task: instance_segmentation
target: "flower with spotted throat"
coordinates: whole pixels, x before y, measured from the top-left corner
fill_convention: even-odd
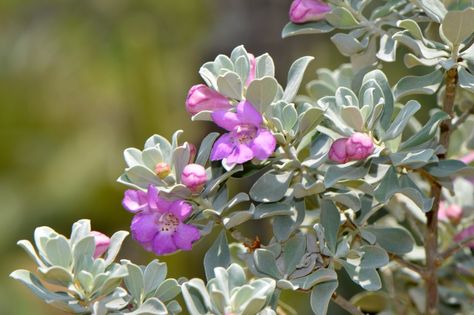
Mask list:
[[[199,229],[192,225],[184,223],[184,220],[189,217],[192,211],[192,206],[188,203],[182,200],[168,200],[161,197],[156,187],[150,184],[147,192],[136,190],[127,190],[122,203],[125,209],[135,214],[131,224],[131,230],[133,239],[140,243],[146,250],[154,252],[158,255],[162,255],[172,253],[178,250],[191,250],[193,242],[198,240],[200,237]]]

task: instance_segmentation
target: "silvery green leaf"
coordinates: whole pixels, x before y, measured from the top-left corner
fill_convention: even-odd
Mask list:
[[[311,145],[310,151],[310,155],[302,164],[307,167],[312,168],[316,168],[320,166],[325,160],[331,144],[330,138],[326,135],[320,133],[314,140]]]
[[[356,27],[360,27],[358,22],[349,10],[345,9],[347,8],[337,6],[330,12],[325,16],[326,21],[328,22],[332,25],[339,29],[351,29]]]
[[[340,260],[341,263],[348,274],[353,281],[359,285],[364,289],[368,291],[376,291],[381,289],[382,285],[380,277],[376,269],[362,269],[347,262]]]
[[[195,163],[205,166],[210,154],[214,142],[220,134],[216,132],[213,132],[209,134],[203,139],[199,148],[199,151],[196,158]]]
[[[304,75],[306,69],[309,64],[315,57],[306,56],[298,59],[292,64],[289,70],[287,84],[283,95],[282,100],[289,102],[292,102],[298,91]]]
[[[386,62],[392,62],[396,60],[397,42],[390,35],[386,34],[383,34],[380,40],[380,46],[379,50],[376,55],[378,59],[379,59]]]
[[[305,135],[315,128],[322,120],[324,117],[324,112],[321,110],[317,108],[310,108],[300,115],[298,120],[298,131],[301,138],[304,134]]]
[[[258,271],[273,278],[278,279],[283,278],[276,264],[275,258],[272,252],[266,249],[261,249],[261,248],[254,251],[253,256],[256,268],[258,269]]]
[[[443,50],[430,48],[425,45],[422,40],[417,40],[409,36],[409,31],[401,31],[394,34],[393,38],[399,42],[405,45],[409,48],[419,57],[430,59],[443,57],[445,58],[449,57],[449,54]]]
[[[215,210],[219,213],[222,213],[229,209],[233,208],[236,205],[243,202],[249,201],[250,199],[248,195],[248,194],[241,192],[236,195],[229,201],[222,206]]]
[[[209,62],[205,64],[199,69],[199,73],[202,78],[206,83],[209,86],[215,89],[217,88],[216,77],[214,71],[209,68],[213,67],[210,65],[213,64]]]
[[[286,38],[292,36],[307,34],[318,34],[331,32],[335,28],[327,22],[323,20],[322,21],[306,23],[302,24],[295,24],[290,22],[286,24],[282,31],[282,38]]]
[[[234,211],[228,216],[224,218],[223,219],[223,223],[225,228],[229,230],[253,218],[253,213],[249,211]]]
[[[405,141],[400,144],[399,150],[407,150],[422,144],[430,140],[435,136],[438,129],[439,124],[445,119],[449,118],[449,115],[442,111],[438,111],[432,115],[427,123],[423,126],[421,130],[420,130]]]
[[[275,74],[275,69],[273,60],[269,54],[267,53],[266,53],[256,58],[255,78],[258,79],[268,76],[273,77]]]
[[[235,63],[239,57],[248,57],[248,53],[244,46],[245,45],[239,45],[233,49],[231,53],[230,58],[233,63]]]
[[[264,203],[258,204],[255,208],[253,212],[253,218],[256,219],[262,219],[275,216],[286,215],[292,215],[293,211],[291,210],[291,206],[283,202],[279,202],[277,203]]]
[[[331,187],[339,181],[346,180],[350,180],[363,178],[368,172],[368,165],[346,164],[348,165],[331,165],[326,172],[324,180],[324,184],[327,189]]]
[[[288,239],[293,231],[302,223],[305,217],[306,209],[304,199],[295,199],[292,203],[292,210],[293,214],[290,216],[278,216],[274,217],[273,222],[273,232],[275,237],[278,241],[282,242]]]
[[[212,111],[207,110],[203,110],[192,116],[191,119],[193,121],[212,121],[212,115],[211,117]]]
[[[183,297],[187,307],[188,312],[192,315],[198,315],[207,314],[207,310],[210,303],[210,298],[207,292],[206,287],[204,283],[201,279],[192,279],[182,284],[182,291]]]
[[[409,122],[410,118],[422,107],[417,101],[409,100],[405,106],[403,106],[399,113],[385,133],[382,138],[383,141],[394,139],[400,135],[403,131]]]
[[[143,164],[147,167],[151,169],[154,169],[157,164],[163,161],[163,158],[160,150],[156,148],[148,148],[143,150],[142,155]]]
[[[372,14],[371,12],[370,20],[373,21],[377,20],[379,18],[384,17],[392,13],[396,10],[401,11],[400,7],[406,4],[405,3],[404,1],[394,0],[388,0],[384,5],[380,6],[373,10]],[[370,1],[361,1],[362,3],[369,4]],[[363,9],[357,9],[360,13]]]
[[[356,211],[360,210],[361,206],[361,202],[357,193],[353,191],[346,191],[342,192],[329,192],[325,193],[324,197],[336,202],[340,203],[349,208],[355,211]]]
[[[362,51],[367,48],[368,42],[361,42],[356,38],[348,34],[342,33],[337,33],[331,37],[331,40],[336,46],[342,55],[349,57]]]
[[[63,235],[58,235],[49,239],[46,243],[45,248],[45,252],[47,256],[49,262],[60,267],[69,268],[72,262],[72,254],[70,246],[68,241]]]
[[[299,278],[291,280],[291,283],[295,286],[304,290],[309,290],[316,285],[327,282],[337,281],[337,275],[335,271],[331,269],[322,268],[304,277]]]
[[[155,296],[161,300],[161,301],[166,302],[176,297],[181,291],[181,289],[179,283],[174,279],[170,279],[165,280],[159,284],[158,288],[156,291]]]
[[[257,180],[250,190],[249,194],[253,200],[260,202],[274,202],[279,200],[283,198],[285,194],[288,189],[293,173],[289,172],[278,173],[272,170],[266,173]]]
[[[407,19],[403,20],[397,21],[397,26],[406,29],[415,39],[425,41],[424,37],[419,25],[414,20],[410,19]]]
[[[327,245],[331,252],[335,253],[336,249],[337,237],[341,220],[339,211],[332,201],[327,200],[323,199],[320,203],[321,212],[320,215],[320,224],[324,229],[324,233]]]
[[[241,56],[237,58],[237,59],[234,63],[235,71],[240,78],[242,85],[245,86],[246,81],[247,81],[250,70],[250,64],[249,57],[247,56]]]
[[[127,268],[123,266],[117,265],[117,267],[111,271],[111,272],[105,280],[101,286],[99,291],[100,295],[107,295],[114,291],[120,284],[121,283],[123,278],[127,276],[128,272],[127,273]],[[94,286],[94,291],[95,291],[97,284],[97,282]]]
[[[70,239],[70,243],[72,247],[81,239],[84,237],[88,236],[90,234],[91,230],[90,220],[86,219],[81,219],[73,224]]]
[[[141,165],[143,164],[142,155],[141,151],[135,148],[128,148],[124,150],[124,153],[123,153],[126,164],[130,167],[137,165]]]
[[[184,143],[184,145],[177,147],[173,150],[172,158],[173,166],[175,177],[178,183],[181,183],[181,175],[183,170],[187,164],[189,164],[191,154],[191,150],[189,145],[188,143]]]
[[[414,245],[414,241],[412,235],[405,229],[401,227],[386,227],[369,226],[362,229],[371,234],[375,235],[377,244],[379,245],[387,251],[394,254],[401,255],[405,254],[409,252],[413,249]]]
[[[73,276],[69,271],[62,267],[58,266],[51,266],[53,267],[42,268],[38,268],[38,270],[42,275],[45,280],[50,283],[62,286],[67,287],[73,282]]]
[[[113,234],[110,239],[110,244],[105,255],[105,261],[106,265],[110,265],[115,259],[121,247],[123,241],[129,234],[129,232],[123,231],[118,231]]]
[[[438,23],[441,23],[447,13],[447,11],[443,3],[439,0],[414,0],[415,4],[421,8],[431,19]]]
[[[230,253],[225,232],[225,230],[223,230],[206,253],[204,257],[204,266],[207,280],[209,280],[215,277],[214,268],[219,267],[223,267],[227,268],[231,263]]]
[[[213,63],[213,65],[217,75],[221,75],[225,72],[234,70],[234,66],[231,59],[223,54],[219,54],[215,59]]]
[[[349,126],[355,130],[356,131],[363,131],[364,125],[364,119],[361,112],[358,107],[354,106],[348,106],[341,109],[341,115],[344,120],[347,124]]]
[[[288,240],[284,245],[283,258],[285,270],[284,271],[285,277],[286,277],[295,271],[297,265],[298,265],[306,250],[306,237],[302,234],[298,234]]]
[[[358,250],[362,252],[362,257],[360,263],[360,268],[365,269],[371,269],[383,267],[389,263],[389,257],[386,251],[382,248],[378,246],[372,245],[363,245]]]
[[[49,227],[45,226],[41,226],[43,227],[37,227],[34,232],[34,239],[37,250],[38,248],[38,253],[41,258],[46,265],[50,265],[51,264],[48,259],[47,257],[46,250],[46,244],[49,240],[50,239],[55,237],[58,236],[58,233]]]
[[[242,100],[242,83],[240,77],[234,72],[229,71],[221,75],[217,79],[217,83],[218,91],[222,94],[230,98],[238,100]]]
[[[225,172],[217,177],[210,180],[207,185],[204,191],[201,195],[204,197],[208,196],[217,190],[223,182],[236,173],[237,173],[243,170],[243,166],[241,165],[237,165],[237,166],[232,169],[232,170]]]
[[[256,108],[261,113],[265,112],[267,108],[272,102],[277,92],[277,88],[278,84],[274,78],[269,76],[258,79],[254,79],[249,85],[246,92],[246,99],[252,103]]]
[[[168,159],[171,155],[172,146],[171,145],[167,139],[159,135],[155,134],[147,139],[145,143],[144,148],[145,149],[153,147],[158,148],[162,154],[163,157],[168,157]],[[178,130],[175,134],[179,134]]]
[[[330,96],[334,95],[335,89],[326,82],[318,80],[314,80],[309,82],[306,85],[306,89],[308,92],[309,96],[310,96],[314,99],[319,99],[325,96]]]
[[[173,301],[170,302],[166,304],[166,307],[168,311],[169,311],[171,315],[178,314],[182,312],[182,308],[179,304],[178,302],[173,300]]]
[[[447,12],[442,22],[440,31],[442,31],[444,35],[452,44],[456,46],[463,42],[466,38],[472,35],[474,28],[474,8],[466,8],[464,11],[451,11]]]
[[[458,74],[459,82],[459,86],[465,89],[467,89],[471,91],[472,92],[474,92],[474,75],[470,73],[464,68],[460,68]]]
[[[92,274],[86,271],[82,270],[77,275],[77,279],[79,282],[82,289],[87,293],[89,293],[93,291],[94,283],[94,278]]]
[[[39,257],[36,252],[32,244],[27,240],[21,240],[17,242],[17,246],[18,245],[24,249],[27,253],[35,262],[39,267],[47,267]]]
[[[153,184],[157,186],[164,186],[164,182],[160,178],[156,176],[156,174],[149,169],[141,165],[136,165],[126,169],[125,174],[129,182],[141,188],[147,189],[148,185]]]
[[[394,166],[398,166],[403,165],[409,166],[412,168],[419,168],[427,164],[435,155],[435,151],[431,149],[423,149],[415,151],[401,152],[391,153],[389,156]]]
[[[290,132],[296,123],[298,119],[297,112],[293,104],[287,104],[282,110],[282,116],[283,120],[282,121],[283,127],[285,131]]]
[[[128,273],[124,280],[127,290],[133,298],[138,305],[141,305],[143,301],[145,296],[144,287],[144,278],[142,269],[138,266],[130,262],[127,262],[126,266]]]
[[[293,186],[294,192],[294,196],[297,198],[301,198],[317,194],[322,193],[325,189],[324,183],[320,180],[314,180],[316,181],[308,182],[297,183]]]
[[[435,163],[429,164],[424,167],[426,171],[430,173],[432,176],[441,178],[456,175],[461,175],[474,176],[474,168],[467,165],[463,162],[458,160],[440,160]]]
[[[405,64],[407,68],[411,68],[422,65],[424,66],[428,66],[432,67],[437,65],[441,63],[444,59],[442,58],[432,58],[434,59],[419,58],[414,55],[410,53],[404,55],[404,64]]]
[[[166,307],[161,301],[156,298],[152,298],[148,299],[134,311],[127,314],[134,315],[168,315],[169,313]]]
[[[337,106],[341,109],[345,107],[353,106],[358,108],[359,106],[359,101],[357,97],[353,91],[348,88],[344,87],[338,87],[335,94],[336,102]]]
[[[79,240],[73,247],[73,254],[75,262],[76,264],[81,258],[86,257],[92,257],[94,253],[95,249],[95,242],[94,237],[93,235],[89,235]],[[76,269],[78,268],[77,264],[76,266],[75,265]]]
[[[389,126],[390,122],[393,111],[394,101],[392,90],[385,75],[382,71],[378,70],[373,70],[364,75],[361,86],[361,90],[359,93],[365,89],[373,87],[375,88],[375,90],[379,89],[383,92],[384,105],[382,114],[380,120],[381,126],[386,130]],[[377,103],[380,101],[376,98],[375,101]],[[372,82],[376,81],[376,85]]]
[[[421,76],[407,76],[398,81],[394,88],[394,93],[397,100],[405,96],[415,94],[431,94],[435,93],[438,89],[443,80],[444,76],[444,72],[438,69],[428,74]]]
[[[367,39],[363,40],[366,49],[357,54],[350,56],[351,64],[353,65],[354,73],[358,73],[363,72],[368,69],[374,68],[378,60],[377,60],[376,56],[377,50],[377,39],[374,35],[368,39],[368,43],[366,44]]]
[[[314,287],[311,292],[311,296],[310,300],[311,308],[315,315],[327,315],[329,303],[333,294],[338,286],[337,280],[333,281],[323,282],[315,286]]]

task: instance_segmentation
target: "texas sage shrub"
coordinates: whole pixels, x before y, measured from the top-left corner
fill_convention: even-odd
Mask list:
[[[36,263],[37,271],[16,270],[10,276],[23,283],[36,295],[50,305],[76,314],[178,314],[185,308],[189,314],[288,314],[290,308],[279,299],[285,289],[307,294],[314,314],[327,314],[331,300],[351,314],[470,314],[474,307],[474,170],[469,165],[474,159],[474,10],[472,1],[409,0],[328,0],[294,0],[289,11],[290,21],[283,29],[283,37],[333,32],[331,40],[343,56],[350,57],[351,62],[333,70],[321,68],[304,89],[300,89],[305,70],[314,57],[301,57],[290,66],[286,85],[276,81],[273,59],[267,54],[255,56],[239,45],[228,55],[220,55],[200,68],[199,72],[204,82],[191,87],[185,103],[192,120],[204,120],[219,127],[221,131],[208,134],[198,147],[178,139],[183,131],[177,131],[170,141],[157,134],[147,139],[143,149],[129,148],[124,153],[126,168],[118,181],[130,188],[124,194],[123,207],[131,213],[131,237],[145,249],[159,256],[192,249],[197,242],[210,237],[212,231],[221,231],[203,258],[206,279],[167,279],[167,265],[156,260],[143,267],[126,260],[114,261],[127,232],[121,231],[109,237],[92,230],[88,219],[75,222],[69,239],[48,227],[38,227],[33,235],[36,248],[26,239],[18,243]],[[403,76],[392,86],[382,65],[399,59],[408,68],[427,74]],[[250,190],[229,195],[228,180],[250,176],[255,179]],[[350,298],[337,294],[343,272],[360,287],[360,292]],[[249,221],[268,221],[271,225],[271,237],[265,239],[261,230],[243,232],[242,225]],[[414,116],[423,107],[430,113],[428,119]],[[435,95],[420,103],[420,94]],[[186,305],[180,305],[175,299],[181,294]]]

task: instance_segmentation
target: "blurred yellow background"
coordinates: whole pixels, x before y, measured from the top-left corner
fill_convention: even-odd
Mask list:
[[[306,36],[282,40],[279,33],[288,20],[289,0],[1,0],[0,5],[0,247],[2,254],[0,266],[0,314],[61,314],[32,295],[20,284],[8,278],[8,274],[16,268],[32,269],[33,265],[26,255],[15,243],[20,239],[31,239],[36,226],[47,225],[68,236],[72,222],[82,218],[92,219],[93,228],[109,235],[120,229],[128,230],[131,217],[120,205],[124,188],[115,181],[124,167],[122,152],[127,146],[141,147],[148,136],[158,133],[168,137],[177,129],[185,129],[183,139],[196,143],[213,127],[205,122],[192,123],[183,105],[189,87],[201,82],[198,73],[200,65],[221,53],[229,54],[233,47],[242,44],[256,55],[268,52],[274,57],[279,81],[284,85],[288,68],[293,60],[303,55],[313,55],[317,57],[306,77],[313,77],[316,67],[335,67],[344,60],[330,42],[328,36]],[[162,258],[168,265],[170,276],[203,277],[202,257],[210,242],[201,242],[193,251]],[[154,257],[128,238],[120,255],[143,265]],[[296,306],[299,314],[309,314],[308,296],[302,295],[298,303],[293,296],[288,302]]]

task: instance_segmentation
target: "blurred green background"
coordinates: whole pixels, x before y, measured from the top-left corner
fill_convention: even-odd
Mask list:
[[[0,266],[0,314],[60,314],[34,297],[21,285],[8,278],[8,274],[16,268],[32,269],[31,261],[15,244],[18,239],[31,239],[35,226],[47,225],[68,236],[72,222],[82,218],[91,218],[95,230],[110,234],[119,229],[127,230],[132,216],[121,208],[121,195],[126,188],[114,182],[123,169],[122,150],[129,146],[141,147],[148,136],[158,133],[168,137],[178,128],[186,130],[182,139],[197,143],[212,126],[203,122],[192,123],[184,108],[184,101],[189,87],[201,82],[198,73],[199,65],[221,53],[229,54],[233,47],[242,44],[256,55],[268,52],[275,58],[277,77],[284,85],[289,64],[304,54],[318,57],[309,70],[309,79],[317,67],[335,67],[344,60],[332,45],[327,36],[306,36],[282,40],[279,35],[286,22],[291,0],[1,0],[0,6],[0,246],[2,254]],[[162,258],[168,262],[171,276],[203,276],[201,259],[209,243],[201,242],[194,251]],[[128,238],[121,255],[143,264],[154,258]],[[299,314],[309,314],[308,295],[297,298],[291,295],[286,301],[295,306]]]

